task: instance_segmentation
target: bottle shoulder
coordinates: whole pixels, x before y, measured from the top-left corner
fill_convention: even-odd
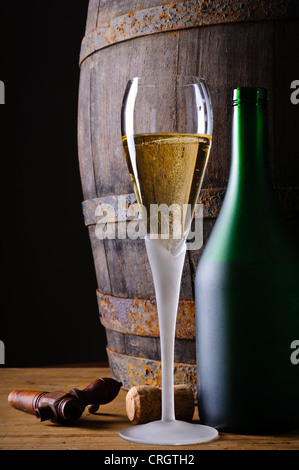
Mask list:
[[[204,260],[225,261],[248,262],[286,262],[299,263],[299,250],[289,231],[284,219],[275,201],[271,199],[260,201],[256,198],[242,200],[226,194],[222,207],[202,254],[201,259]]]

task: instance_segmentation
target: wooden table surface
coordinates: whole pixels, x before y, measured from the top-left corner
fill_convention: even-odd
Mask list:
[[[172,451],[185,450],[299,450],[299,431],[277,435],[254,436],[220,433],[219,438],[211,442],[203,444],[170,447],[141,445],[126,441],[119,437],[119,430],[131,425],[126,415],[125,404],[126,391],[121,389],[117,398],[108,404],[102,405],[96,414],[92,416],[86,409],[76,425],[63,426],[49,421],[40,422],[33,416],[15,409],[8,404],[7,398],[10,392],[17,389],[43,391],[53,391],[58,390],[66,392],[73,388],[83,389],[91,382],[97,378],[110,376],[109,367],[86,367],[23,368],[25,369],[5,368],[0,368],[0,450],[7,450],[112,450],[129,452],[133,450],[145,450],[149,451],[172,449]]]

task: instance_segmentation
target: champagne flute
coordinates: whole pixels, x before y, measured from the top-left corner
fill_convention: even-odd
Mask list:
[[[146,230],[145,243],[153,277],[158,311],[161,352],[162,394],[162,413],[161,420],[122,429],[119,435],[124,439],[139,443],[157,445],[167,445],[190,444],[204,442],[214,439],[218,434],[217,430],[207,426],[175,420],[174,397],[174,353],[175,329],[181,279],[186,250],[186,242],[210,152],[213,120],[211,103],[208,90],[202,78],[178,75],[157,76],[135,77],[128,82],[123,98],[121,118],[123,146],[134,190]]]

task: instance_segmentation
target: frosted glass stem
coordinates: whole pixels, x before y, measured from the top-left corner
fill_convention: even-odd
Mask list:
[[[152,271],[155,289],[158,311],[160,334],[162,371],[162,419],[126,428],[120,431],[120,436],[129,441],[153,445],[171,445],[190,444],[204,442],[214,439],[218,436],[217,430],[210,427],[175,419],[174,398],[174,352],[175,330],[181,280],[186,250],[186,244],[185,240],[180,241],[170,253],[163,245],[163,241],[150,240],[146,236],[145,241],[148,257]],[[165,243],[164,245],[174,248],[174,243]]]
[[[176,321],[179,297],[182,272],[184,264],[186,249],[186,244],[185,240],[179,242],[175,251],[171,253],[160,244],[159,241],[152,240],[146,237],[145,242],[154,282],[159,321],[161,354],[162,376],[162,421],[171,421],[175,420],[174,400],[174,350]]]

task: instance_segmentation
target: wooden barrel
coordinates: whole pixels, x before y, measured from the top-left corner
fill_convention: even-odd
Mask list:
[[[80,62],[81,67],[78,118],[78,140],[80,169],[83,192],[83,210],[85,223],[88,227],[98,285],[97,295],[101,322],[106,328],[108,357],[112,375],[123,382],[125,389],[140,383],[160,384],[159,332],[153,282],[143,240],[120,238],[100,240],[96,235],[97,221],[97,208],[108,202],[115,205],[120,195],[124,197],[127,205],[134,200],[133,191],[123,152],[120,130],[120,114],[122,98],[128,78],[138,75],[145,75],[154,71],[204,76],[210,89],[214,113],[214,130],[211,154],[203,185],[200,202],[204,204],[203,238],[206,242],[220,209],[227,183],[230,163],[231,105],[232,90],[239,86],[263,86],[270,91],[270,160],[274,185],[291,228],[298,237],[298,159],[297,130],[299,126],[299,106],[293,104],[291,98],[291,85],[299,76],[298,48],[299,6],[296,0],[279,1],[255,0],[202,1],[138,0],[90,0],[87,19],[86,32],[81,45]],[[175,381],[189,383],[196,387],[194,306],[194,292],[193,281],[202,248],[188,251],[184,268],[177,322],[175,357]]]

